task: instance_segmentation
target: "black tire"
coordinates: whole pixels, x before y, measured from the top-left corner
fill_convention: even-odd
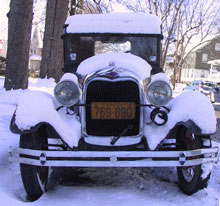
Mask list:
[[[177,167],[177,171],[179,182],[179,187],[185,194],[190,195],[191,195],[200,190],[207,187],[208,181],[210,178],[210,173],[204,180],[202,177],[203,172],[202,167],[202,165],[195,165],[197,166],[185,167]],[[204,147],[203,142],[203,136],[199,136],[192,133],[188,130],[184,128],[184,132],[182,132],[181,139],[176,141],[181,145],[180,149],[183,150],[189,150],[202,148]],[[207,137],[205,138],[211,138],[209,137],[205,136]]]
[[[46,167],[34,166],[21,163],[20,166],[20,170],[23,184],[27,194],[27,199],[30,201],[34,201],[41,197],[42,195],[46,190],[48,179],[48,167]],[[33,133],[21,135],[20,138],[20,147],[23,148],[33,149],[40,150],[45,150],[48,148],[47,144],[47,140],[46,133],[41,127],[41,129]]]

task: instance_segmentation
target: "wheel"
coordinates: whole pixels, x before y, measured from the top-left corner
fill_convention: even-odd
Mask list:
[[[207,187],[208,180],[210,179],[210,173],[204,180],[202,177],[203,172],[202,167],[202,165],[195,165],[197,166],[183,167],[177,167],[177,171],[179,182],[179,186],[182,191],[186,194],[188,195],[192,195],[193,194],[199,190],[204,188]],[[199,136],[192,133],[188,130],[185,128],[183,132],[182,131],[181,139],[178,139],[177,142],[180,146],[181,151],[182,150],[190,150],[202,148],[204,147],[203,142],[203,136]],[[206,136],[206,138],[210,138],[208,137]]]
[[[34,201],[38,199],[46,190],[47,183],[48,179],[48,167],[34,166],[26,164],[21,163],[20,166],[20,170],[23,184],[27,194],[27,199],[30,201]],[[20,138],[20,148],[34,149],[39,150],[48,150],[46,133],[41,127],[41,129],[33,133],[21,135]]]

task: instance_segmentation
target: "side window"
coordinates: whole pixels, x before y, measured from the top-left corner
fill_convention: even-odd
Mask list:
[[[215,51],[220,51],[220,43],[216,43],[215,46]]]
[[[202,70],[201,73],[201,78],[205,78],[205,71]]]
[[[208,54],[202,54],[202,63],[207,63],[208,59]]]
[[[156,62],[157,60],[157,38],[151,37],[145,38],[147,37],[136,37],[131,39],[131,53],[136,55],[140,57],[149,62]]]

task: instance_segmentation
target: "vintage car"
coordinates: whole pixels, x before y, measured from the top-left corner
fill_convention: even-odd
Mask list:
[[[199,92],[185,92],[172,99],[172,91],[169,80],[160,67],[161,43],[162,37],[159,18],[150,14],[136,13],[114,14],[90,14],[70,16],[66,20],[62,37],[64,45],[64,75],[54,89],[54,95],[37,91],[27,91],[20,97],[18,105],[12,118],[10,127],[11,131],[20,135],[20,143],[19,148],[10,148],[10,161],[20,163],[21,178],[29,200],[35,201],[47,190],[48,173],[49,167],[95,167],[176,167],[179,180],[179,187],[185,193],[190,195],[207,186],[211,171],[212,164],[217,162],[218,149],[211,146],[210,135],[216,132],[216,119],[213,107],[207,97]]]

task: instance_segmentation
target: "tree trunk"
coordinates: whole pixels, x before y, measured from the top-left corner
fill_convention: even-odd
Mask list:
[[[28,86],[28,73],[29,53],[31,34],[32,23],[33,13],[33,0],[11,0],[10,5],[10,11],[8,15],[9,20],[8,35],[8,45],[6,61],[7,62],[6,67],[6,74],[4,86],[6,90],[17,89],[21,88],[25,90]]]
[[[68,10],[68,5],[69,1],[67,0],[48,0],[47,3],[46,20],[44,38],[43,43],[42,58],[40,70],[40,77],[43,78],[47,77],[48,78],[53,78],[57,81],[59,80],[62,74],[63,58],[63,43],[61,39],[63,28],[67,14]]]

